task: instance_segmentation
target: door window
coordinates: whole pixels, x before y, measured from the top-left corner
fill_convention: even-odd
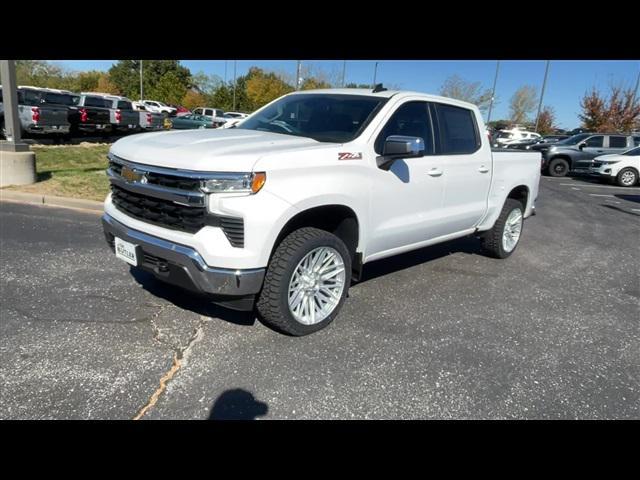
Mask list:
[[[473,153],[479,149],[481,144],[476,125],[474,112],[468,109],[450,105],[440,104],[435,104],[436,108],[439,130],[439,149],[441,154],[469,154]]]
[[[395,111],[378,136],[375,143],[375,151],[381,156],[384,143],[389,136],[396,135],[419,137],[423,139],[425,144],[425,155],[430,155],[434,153],[433,143],[432,124],[428,109],[427,103],[420,101],[412,101],[402,105]]]
[[[603,147],[603,141],[604,137],[602,136],[593,136],[586,140],[586,147],[596,148],[600,148]]]
[[[609,147],[612,148],[626,148],[627,144],[627,138],[624,136],[610,136],[609,139]]]

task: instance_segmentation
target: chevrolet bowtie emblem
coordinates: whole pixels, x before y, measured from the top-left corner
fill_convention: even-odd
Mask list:
[[[147,179],[145,174],[136,170],[130,168],[124,165],[121,170],[121,175],[127,182],[131,183],[135,182],[146,183]]]

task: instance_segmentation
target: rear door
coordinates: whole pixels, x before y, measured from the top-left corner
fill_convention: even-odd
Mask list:
[[[482,142],[474,110],[447,104],[433,103],[431,107],[434,118],[438,119],[435,124],[436,138],[436,153],[444,182],[444,196],[443,207],[447,220],[447,233],[459,232],[476,226],[486,212],[488,195],[492,176],[492,159],[489,145]]]
[[[621,153],[627,150],[633,146],[632,144],[628,144],[628,137],[623,135],[609,135],[605,140],[605,149],[607,154]]]

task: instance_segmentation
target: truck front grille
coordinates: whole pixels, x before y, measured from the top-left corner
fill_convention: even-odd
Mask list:
[[[191,233],[195,233],[205,226],[207,213],[205,207],[193,207],[183,206],[170,201],[130,192],[112,184],[112,201],[119,210],[139,220],[167,228],[179,230]]]
[[[139,220],[166,228],[183,231],[190,233],[195,233],[205,226],[213,226],[221,228],[226,237],[232,246],[238,248],[244,248],[244,222],[242,218],[221,216],[209,214],[205,207],[197,207],[183,206],[170,201],[131,192],[112,184],[111,187],[113,203],[117,209],[130,216]]]
[[[199,179],[188,178],[177,175],[160,174],[153,172],[146,173],[147,181],[150,184],[166,187],[190,191],[199,191],[201,184]],[[122,165],[110,159],[109,166],[116,174],[121,175]]]

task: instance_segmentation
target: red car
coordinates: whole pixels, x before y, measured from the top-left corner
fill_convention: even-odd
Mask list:
[[[192,113],[191,111],[182,106],[178,105],[169,105],[172,107],[176,108],[176,111],[175,116],[182,116],[187,115]]]

